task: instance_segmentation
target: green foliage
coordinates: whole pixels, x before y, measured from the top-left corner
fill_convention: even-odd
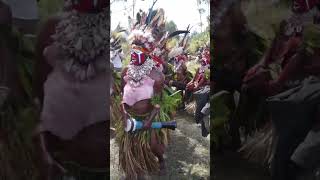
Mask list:
[[[190,61],[187,63],[187,67],[188,71],[192,74],[192,77],[194,77],[198,68],[200,67],[200,63],[199,65],[196,61]]]
[[[177,38],[172,38],[166,43],[168,44],[166,44],[168,49],[170,49],[178,45],[179,41]]]
[[[191,54],[195,54],[199,49],[199,48],[204,46],[210,39],[209,31],[207,31],[197,34],[193,34],[193,36],[191,38],[190,43],[188,49],[188,50]]]
[[[43,21],[47,19],[49,17],[56,14],[58,12],[62,10],[64,2],[64,0],[41,0],[39,3],[39,9],[41,21]]]
[[[227,129],[225,128],[227,123],[228,122],[232,112],[232,110],[230,106],[230,100],[232,97],[231,93],[225,92],[220,92],[216,94],[211,98],[212,109],[211,126],[211,131],[210,129],[213,138],[213,142],[217,145],[219,146],[219,144],[224,143],[229,140]]]
[[[177,30],[177,26],[176,25],[173,21],[168,21],[170,22],[166,22],[165,26],[165,30],[169,32],[170,33],[171,33]]]
[[[161,111],[162,111],[166,114],[168,114],[176,109],[181,101],[182,98],[180,93],[176,93],[171,96],[165,91],[163,91],[162,95],[158,95],[153,97],[151,102],[155,105],[155,104],[159,104],[161,107]]]
[[[17,45],[13,49],[17,67],[19,80],[21,81],[24,94],[20,97],[9,97],[4,105],[0,110],[0,116],[1,122],[0,126],[1,132],[7,133],[7,137],[0,139],[0,166],[7,166],[2,170],[0,170],[2,177],[6,179],[29,179],[31,180],[36,179],[37,172],[33,157],[35,155],[33,151],[32,136],[37,122],[39,118],[37,110],[32,102],[32,84],[31,86],[32,79],[34,56],[33,41],[24,37],[17,31],[13,29],[12,38],[17,40]],[[8,141],[8,143],[2,144],[1,140]],[[18,174],[15,176],[11,173]]]
[[[316,25],[309,25],[311,26],[307,26],[304,31],[304,40],[306,44],[307,47],[312,48],[320,48],[320,38],[319,33],[320,35],[320,30],[316,27],[314,26]]]

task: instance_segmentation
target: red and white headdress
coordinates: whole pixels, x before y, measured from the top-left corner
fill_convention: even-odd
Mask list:
[[[175,58],[174,59],[174,67],[175,71],[179,69],[180,68],[182,64],[186,63],[188,59],[188,56],[187,56],[185,51],[187,47],[188,41],[189,40],[187,36],[187,35],[189,32],[189,26],[188,26],[186,31],[181,31],[184,32],[185,32],[185,36],[182,38],[181,42],[178,43],[177,47],[172,48],[168,55],[169,59]]]
[[[134,23],[132,20],[132,26],[130,35],[128,37],[129,42],[131,45],[131,55],[130,64],[128,65],[128,69],[126,78],[130,85],[136,87],[142,85],[143,78],[149,74],[153,68],[157,67],[157,65],[161,64],[161,60],[155,54],[156,49],[159,41],[163,35],[165,22],[164,19],[164,13],[163,9],[159,9],[154,11],[150,11],[148,15],[143,12],[137,13],[137,19]]]

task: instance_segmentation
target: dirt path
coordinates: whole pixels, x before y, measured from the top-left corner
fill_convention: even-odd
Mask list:
[[[167,165],[167,175],[162,177],[152,177],[152,179],[171,180],[177,179],[182,180],[204,180],[209,179],[210,169],[210,153],[209,149],[210,145],[210,140],[208,135],[207,139],[202,137],[200,128],[195,125],[193,118],[185,113],[178,113],[175,120],[177,121],[178,125],[177,129],[171,133],[171,143],[167,148],[167,152],[165,153]],[[110,174],[112,180],[118,180],[120,177],[120,173],[118,169],[118,148],[113,138],[110,141]]]

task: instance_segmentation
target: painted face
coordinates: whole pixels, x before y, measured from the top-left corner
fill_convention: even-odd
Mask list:
[[[139,50],[134,49],[132,50],[131,51],[131,60],[130,64],[132,64],[138,66],[142,65],[145,61],[146,61],[147,57],[143,52]]]

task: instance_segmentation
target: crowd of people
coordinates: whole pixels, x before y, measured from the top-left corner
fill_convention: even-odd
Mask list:
[[[247,159],[261,164],[270,169],[272,179],[279,180],[291,180],[300,178],[307,179],[306,173],[310,171],[313,176],[317,176],[317,170],[319,163],[318,149],[319,145],[318,136],[319,112],[319,53],[319,33],[317,29],[319,16],[319,2],[315,0],[300,1],[296,0],[292,2],[292,13],[277,25],[275,36],[268,48],[263,45],[265,40],[248,28],[248,24],[241,7],[241,2],[236,0],[222,1],[213,1],[214,9],[221,13],[214,14],[214,68],[212,72],[214,98],[212,102],[213,106],[213,120],[214,148],[219,152],[229,149],[242,153]],[[262,55],[254,54],[259,51]],[[221,112],[221,107],[226,108]]]
[[[196,123],[201,125],[202,137],[208,137],[209,129],[203,118],[208,115],[210,87],[210,54],[208,44],[203,44],[197,55],[197,62],[199,67],[193,76],[187,65],[191,60],[188,50],[190,28],[169,33],[165,29],[165,15],[163,9],[152,9],[148,12],[139,11],[136,19],[131,19],[130,29],[117,29],[110,33],[109,9],[107,1],[101,0],[94,1],[90,0],[73,1],[65,0],[62,14],[50,17],[40,26],[35,25],[39,19],[36,9],[37,3],[33,2],[30,22],[16,20],[19,14],[15,4],[0,1],[0,50],[1,54],[0,83],[0,111],[7,115],[11,107],[16,111],[30,112],[33,124],[29,125],[32,132],[30,136],[31,148],[29,153],[34,156],[29,163],[36,166],[37,171],[31,172],[26,170],[24,175],[36,172],[41,180],[72,176],[84,179],[105,179],[108,168],[106,146],[110,133],[109,129],[114,131],[119,147],[119,163],[126,179],[137,179],[153,173],[165,174],[166,166],[164,155],[165,148],[170,142],[170,131],[180,126],[175,120],[176,111],[184,111],[189,104],[195,101],[194,118]],[[24,49],[21,42],[26,34],[33,34],[32,39],[35,43],[34,49]],[[119,35],[124,32],[130,33],[125,40],[130,49],[129,55],[123,52],[121,45],[123,40]],[[167,43],[178,36],[180,40],[176,47],[168,48]],[[0,170],[0,174],[11,176],[9,168]],[[1,137],[7,131],[6,127],[0,126]],[[23,114],[17,121],[24,122],[23,117],[30,115]],[[15,132],[24,136],[20,129],[14,129]],[[13,168],[16,161],[2,162],[2,153],[0,163],[13,162]],[[129,56],[128,65],[123,59]],[[16,124],[8,117],[9,124]],[[31,111],[22,111],[29,107]],[[21,58],[29,57],[30,61]],[[14,154],[6,154],[11,158]],[[28,26],[22,25],[29,22]]]
[[[210,86],[210,55],[209,48],[205,44],[199,55],[198,62],[200,67],[196,71],[194,76],[188,69],[187,62],[191,60],[187,52],[189,27],[185,30],[180,30],[170,33],[165,31],[165,15],[162,8],[147,12],[139,11],[136,19],[131,19],[131,26],[129,30],[122,30],[119,26],[114,30],[111,42],[111,69],[114,69],[111,90],[114,101],[111,108],[112,114],[111,123],[116,134],[116,138],[119,145],[119,159],[121,170],[124,172],[126,179],[132,179],[141,178],[146,175],[157,174],[164,175],[166,170],[165,161],[163,156],[165,151],[166,146],[170,143],[170,129],[173,130],[180,125],[174,120],[177,111],[185,111],[187,104],[196,99],[195,122],[201,124],[202,134],[205,138],[210,133],[204,122],[204,116],[208,115]],[[124,65],[124,55],[121,48],[122,32],[127,32],[128,36],[122,40],[130,43],[130,52],[128,65]],[[167,43],[178,35],[182,35],[176,46],[172,48],[168,48]]]

